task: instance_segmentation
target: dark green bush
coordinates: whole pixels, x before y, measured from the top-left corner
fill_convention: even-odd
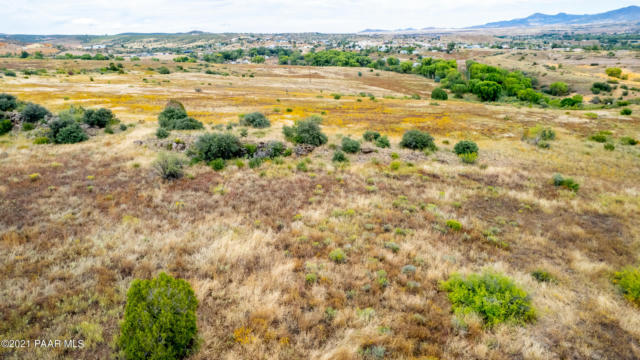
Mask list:
[[[71,144],[81,142],[87,140],[88,138],[87,134],[84,131],[77,123],[73,123],[60,129],[54,138],[54,142],[60,144]]]
[[[169,130],[190,130],[203,129],[204,127],[202,123],[188,116],[185,110],[179,107],[171,106],[166,108],[158,115],[158,121],[160,126]]]
[[[384,136],[382,136],[377,139],[376,138],[375,144],[377,147],[384,148],[388,148],[390,147],[390,143],[386,135]]]
[[[615,145],[610,143],[605,143],[604,145],[604,149],[610,151],[616,150],[615,149]]]
[[[481,274],[471,274],[465,278],[455,274],[441,284],[443,290],[448,291],[448,297],[451,302],[454,312],[461,315],[474,312],[483,318],[486,326],[490,327],[502,322],[510,322],[518,324],[523,324],[534,320],[536,315],[528,295],[525,291],[515,285],[511,279],[502,275],[489,273]]]
[[[159,74],[170,74],[170,71],[167,67],[163,66],[162,66],[157,69],[157,70]]]
[[[363,140],[371,142],[376,140],[381,137],[380,133],[373,131],[365,131],[365,133],[363,135]]]
[[[169,153],[160,153],[157,158],[152,165],[153,168],[159,176],[166,180],[170,180],[177,179],[181,178],[184,174],[183,169],[185,161],[179,156],[175,154]]]
[[[298,144],[307,144],[315,146],[319,146],[324,144],[328,141],[328,137],[321,132],[320,125],[322,118],[315,116],[313,116],[303,120],[297,121],[293,127],[289,127],[287,126],[283,127],[283,133],[288,140]]]
[[[361,150],[360,149],[360,143],[357,141],[347,137],[343,137],[342,139],[342,143],[341,145],[342,151],[349,153],[356,153]]]
[[[446,100],[448,99],[448,95],[445,90],[439,87],[438,87],[434,89],[431,94],[431,98],[435,100]]]
[[[634,146],[634,145],[638,144],[638,140],[635,139],[631,137],[625,136],[626,137],[621,137],[620,140],[621,144],[626,145]]]
[[[436,146],[434,142],[434,138],[427,132],[422,132],[418,130],[410,130],[405,132],[401,141],[400,144],[401,147],[407,148],[415,150],[422,150],[426,149],[435,150]]]
[[[612,91],[612,89],[610,85],[606,83],[602,82],[594,82],[591,88],[592,93],[595,94],[599,94],[601,91],[608,92]]]
[[[625,109],[622,109],[620,113],[622,115],[626,115],[624,116],[630,115],[632,114],[632,110],[628,108],[623,108]]]
[[[193,146],[193,152],[196,158],[208,162],[215,159],[230,159],[244,155],[243,154],[243,147],[238,138],[233,135],[228,133],[223,134],[215,133],[210,134],[205,134],[199,137]]]
[[[478,153],[478,147],[476,143],[472,141],[466,140],[465,140],[458,142],[454,147],[454,152],[458,155],[465,154]]]
[[[333,155],[332,161],[337,162],[347,162],[348,160],[348,159],[343,151],[337,150],[336,150]]]
[[[4,93],[0,93],[0,111],[14,111],[17,106],[17,100],[15,96],[8,94]]]
[[[162,139],[167,138],[170,134],[170,132],[166,129],[162,127],[159,127],[156,132],[156,136],[158,139]]]
[[[618,285],[621,291],[625,298],[636,305],[640,306],[640,268],[628,267],[619,272],[615,272],[613,278],[614,284]]]
[[[49,134],[49,138],[55,143],[60,144],[68,144],[80,142],[84,141],[88,139],[87,135],[77,122],[67,119],[60,119],[58,120],[52,121],[49,125],[50,130]]]
[[[149,280],[134,280],[128,290],[124,319],[118,344],[126,359],[180,359],[186,357],[194,351],[198,342],[197,336],[196,311],[198,302],[189,283],[181,279],[176,279],[164,273],[160,273],[157,278]]]
[[[0,119],[0,135],[3,135],[7,133],[12,130],[13,125],[10,119]]]
[[[107,126],[114,118],[114,116],[110,109],[101,108],[96,110],[94,109],[89,109],[84,112],[83,118],[83,122],[91,126],[96,127],[103,128]]]
[[[50,115],[50,113],[47,109],[40,105],[32,103],[28,103],[22,111],[21,113],[22,117],[25,122],[34,123],[44,119],[46,115]]]
[[[270,126],[270,122],[265,115],[259,112],[255,112],[247,114],[241,119],[240,124],[244,126],[250,126],[256,128],[266,128]]]
[[[589,137],[589,139],[596,142],[603,143],[607,141],[608,137],[610,134],[609,132],[605,132],[601,131]]]
[[[560,174],[554,174],[552,180],[553,178],[553,184],[556,186],[561,186],[566,187],[566,188],[575,192],[579,190],[579,184],[575,182],[572,178],[565,178]]]

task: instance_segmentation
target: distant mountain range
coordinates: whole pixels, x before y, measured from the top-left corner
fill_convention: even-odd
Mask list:
[[[498,28],[519,27],[523,28],[528,27],[536,27],[557,25],[564,26],[611,24],[633,23],[640,24],[640,6],[630,6],[597,14],[592,14],[578,15],[563,13],[559,13],[555,15],[549,15],[540,13],[536,13],[525,18],[494,22],[470,27],[466,29],[481,29]],[[426,27],[419,30],[411,28],[391,30],[375,29],[367,29],[360,32],[362,33],[385,33],[439,30],[432,27]]]
[[[553,25],[586,25],[599,24],[622,23],[635,23],[640,22],[640,6],[629,6],[622,8],[597,14],[574,15],[574,14],[559,13],[555,15],[549,15],[540,13],[536,13],[525,18],[516,19],[505,21],[493,22],[482,25],[470,27],[473,28],[493,28],[516,27],[535,27]]]

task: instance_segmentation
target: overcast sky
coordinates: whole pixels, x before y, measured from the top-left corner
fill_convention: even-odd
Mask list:
[[[195,30],[214,32],[325,32],[329,33],[356,32],[369,28],[386,29],[437,27],[463,27],[495,21],[524,17],[536,12],[551,14],[562,12],[578,14],[603,12],[638,3],[632,0],[581,0],[417,0],[392,1],[386,0],[126,0],[0,0],[0,33],[20,34],[113,34],[127,32],[184,32]]]

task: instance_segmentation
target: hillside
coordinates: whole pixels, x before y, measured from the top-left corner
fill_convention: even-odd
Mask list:
[[[536,13],[525,18],[494,22],[489,23],[472,27],[470,28],[492,28],[515,27],[536,27],[552,25],[592,25],[599,24],[634,23],[640,22],[640,6],[629,6],[622,8],[597,14],[574,15],[563,13],[559,13],[555,15],[549,15],[540,13]]]

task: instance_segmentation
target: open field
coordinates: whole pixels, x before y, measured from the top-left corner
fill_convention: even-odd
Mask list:
[[[117,357],[116,343],[129,285],[135,278],[150,278],[163,271],[190,282],[200,303],[197,312],[200,346],[193,359],[368,359],[374,347],[391,359],[640,359],[640,313],[611,282],[613,272],[640,261],[640,147],[619,144],[621,136],[640,138],[640,107],[631,104],[632,116],[622,116],[618,108],[593,111],[548,109],[501,103],[489,104],[466,100],[432,101],[429,96],[436,83],[424,77],[358,68],[333,68],[260,65],[211,65],[207,68],[229,76],[203,74],[202,64],[182,64],[200,72],[174,72],[164,75],[144,69],[161,65],[150,60],[126,64],[126,74],[80,73],[108,65],[108,61],[27,60],[2,58],[0,69],[47,69],[48,75],[0,77],[0,92],[43,105],[55,113],[72,105],[110,108],[122,122],[136,127],[71,145],[36,145],[20,131],[0,136],[0,335],[13,339],[86,339],[87,349],[0,349],[0,357],[11,359],[73,358],[87,359]],[[157,116],[169,99],[177,99],[210,131],[213,126],[238,121],[238,114],[261,111],[273,122],[269,129],[249,129],[248,141],[284,140],[281,128],[311,114],[320,114],[331,144],[339,144],[342,136],[360,138],[366,129],[389,135],[393,148],[351,156],[347,166],[333,164],[329,144],[315,149],[304,172],[295,156],[254,169],[232,165],[219,173],[201,163],[187,168],[188,177],[165,183],[150,168],[159,151],[149,144],[157,128]],[[531,297],[538,320],[525,326],[503,325],[485,329],[478,318],[457,319],[440,284],[454,273],[466,274],[487,270],[511,276]],[[581,92],[602,77],[606,59],[584,61],[601,64],[596,68],[574,58],[561,61],[565,66],[547,77],[568,79]],[[398,148],[403,132],[416,128],[433,134],[440,150],[430,154]],[[557,136],[545,150],[520,140],[525,129],[539,124],[556,130]],[[451,149],[462,139],[472,139],[481,147],[477,164],[462,164]],[[621,83],[639,87],[640,67],[633,53],[621,54],[621,66],[633,76]],[[482,55],[482,61],[516,68],[520,55]],[[581,185],[577,193],[552,185],[554,172],[573,178]],[[599,131],[611,131],[616,150],[609,151],[587,137]],[[538,268],[550,272],[557,282],[538,282],[529,274]],[[346,252],[346,262],[336,264],[327,255],[338,247]],[[555,56],[540,52],[536,60],[530,54],[524,62],[551,63]],[[444,224],[453,218],[463,225],[458,232]],[[171,137],[186,138],[197,132],[173,131]],[[381,287],[379,271],[385,270],[388,283]],[[415,273],[402,272],[405,265],[415,265]]]

